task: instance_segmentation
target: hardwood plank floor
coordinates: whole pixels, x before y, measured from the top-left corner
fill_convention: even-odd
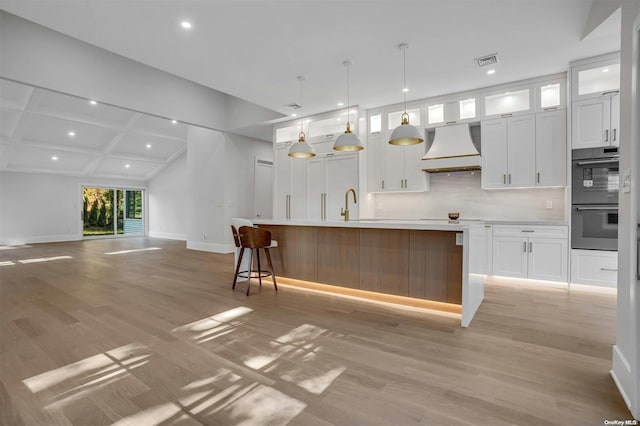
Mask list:
[[[485,301],[468,329],[462,329],[457,318],[309,292],[285,286],[276,294],[272,286],[252,284],[252,296],[246,297],[244,283],[231,291],[233,256],[186,250],[184,242],[143,238],[44,244],[0,252],[0,262],[11,261],[16,264],[0,267],[0,424],[5,425],[285,424],[298,425],[457,424],[466,425],[532,425],[603,424],[604,419],[631,419],[610,377],[611,349],[615,339],[615,297],[497,281],[487,281]],[[25,263],[19,260],[55,258],[60,255],[72,258]],[[104,253],[138,250],[119,254]]]

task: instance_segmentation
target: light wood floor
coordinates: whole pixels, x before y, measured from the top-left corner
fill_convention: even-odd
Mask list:
[[[254,287],[250,297],[244,296],[245,284],[231,291],[233,256],[186,250],[183,242],[138,238],[34,245],[29,248],[0,251],[0,261],[14,261],[16,265],[0,266],[0,425],[202,424],[219,425],[243,424],[340,425],[414,424],[497,425],[602,425],[604,420],[631,418],[609,375],[615,332],[615,297],[510,284],[488,283],[484,302],[469,329],[461,329],[457,319],[399,309],[282,287],[276,296],[272,286]],[[17,260],[71,256],[71,258],[24,264]],[[149,247],[162,249],[109,255],[104,253]]]

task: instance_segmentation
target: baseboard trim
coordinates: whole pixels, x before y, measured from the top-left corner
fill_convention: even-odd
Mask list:
[[[631,400],[629,396],[631,388],[632,381],[630,365],[624,355],[620,351],[616,344],[613,347],[612,360],[613,368],[610,370],[610,374],[629,410],[632,411]]]
[[[196,241],[187,241],[186,245],[187,249],[197,250],[202,251],[225,254],[232,253],[235,251],[235,246],[230,244],[207,243]]]
[[[64,234],[62,235],[53,235],[37,236],[15,237],[11,237],[0,240],[0,245],[21,245],[26,244],[45,243],[62,242],[73,241],[77,241],[82,239],[82,234]]]
[[[186,241],[187,239],[187,235],[185,234],[174,233],[160,232],[149,232],[148,236],[154,238],[158,238],[175,240]]]

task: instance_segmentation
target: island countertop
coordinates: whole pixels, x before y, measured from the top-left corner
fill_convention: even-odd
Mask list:
[[[483,221],[464,221],[454,222],[446,220],[433,219],[417,220],[396,220],[374,219],[351,220],[347,222],[336,220],[296,220],[274,219],[253,219],[254,224],[259,225],[303,226],[316,227],[362,228],[377,229],[395,229],[418,230],[447,231],[463,231],[467,229],[472,225],[484,225]]]

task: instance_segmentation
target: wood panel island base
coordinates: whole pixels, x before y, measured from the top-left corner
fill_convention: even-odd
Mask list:
[[[482,252],[483,225],[450,224],[442,221],[375,221],[329,222],[258,220],[257,225],[270,231],[273,239],[278,240],[278,249],[271,251],[277,278],[284,278],[288,284],[317,290],[328,291],[376,300],[461,314],[461,325],[467,327],[482,300],[484,291],[482,273],[469,274],[470,245],[477,245],[477,251]]]

